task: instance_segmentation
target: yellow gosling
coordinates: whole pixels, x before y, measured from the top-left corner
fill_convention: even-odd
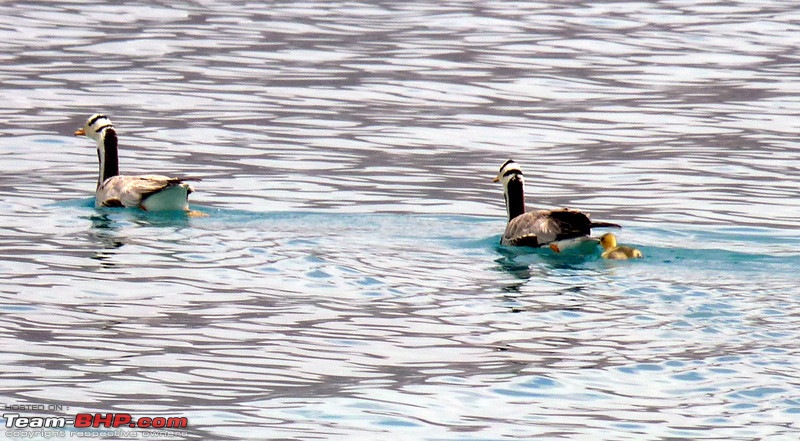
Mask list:
[[[605,259],[615,259],[620,260],[634,258],[642,258],[643,256],[640,250],[626,246],[617,246],[616,236],[612,233],[607,233],[600,237],[600,243],[604,250],[601,257]]]

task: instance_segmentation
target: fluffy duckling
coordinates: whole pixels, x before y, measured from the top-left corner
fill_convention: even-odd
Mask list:
[[[604,250],[600,257],[607,259],[621,260],[635,258],[642,258],[643,256],[640,250],[626,246],[618,246],[617,243],[616,236],[612,233],[606,233],[600,237],[600,244]]]

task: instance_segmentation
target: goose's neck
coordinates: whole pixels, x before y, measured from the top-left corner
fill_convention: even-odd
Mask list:
[[[108,127],[103,130],[97,142],[97,148],[99,163],[99,168],[98,187],[106,180],[111,177],[119,175],[118,142],[117,136],[113,127]]]
[[[521,177],[514,177],[508,181],[505,194],[508,217],[509,221],[520,215],[525,213],[524,190],[524,183]]]

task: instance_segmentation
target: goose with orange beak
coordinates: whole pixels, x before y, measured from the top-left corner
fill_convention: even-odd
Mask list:
[[[148,211],[189,211],[188,196],[194,189],[184,181],[199,179],[171,177],[160,175],[146,175],[132,176],[120,175],[119,168],[118,137],[115,129],[109,118],[102,114],[93,114],[86,122],[84,126],[74,132],[74,136],[86,136],[96,142],[99,165],[99,172],[96,191],[95,203],[96,207],[133,207]]]
[[[570,209],[525,211],[524,179],[522,171],[517,163],[509,159],[501,166],[494,182],[502,182],[508,218],[508,222],[504,233],[501,239],[501,244],[507,246],[549,247],[556,252],[577,246],[586,241],[592,241],[596,243],[598,239],[590,238],[591,228],[622,228],[617,224],[606,222],[594,222],[590,220],[589,216],[577,210]]]

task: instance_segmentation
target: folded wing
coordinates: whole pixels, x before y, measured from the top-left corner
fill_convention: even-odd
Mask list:
[[[167,207],[167,209],[184,210],[187,206],[186,197],[192,190],[191,186],[184,183],[188,178],[180,178],[157,175],[125,176],[118,175],[109,178],[97,189],[96,198],[96,205],[110,207],[142,207],[144,201],[153,196],[171,189],[173,187],[185,187],[185,193],[175,195],[174,207]]]
[[[601,226],[593,223],[586,214],[576,210],[563,209],[561,210],[541,210],[528,212],[516,217],[509,222],[502,239],[502,244],[516,246],[543,246],[552,242],[585,236],[589,235],[593,226]],[[608,224],[602,226],[616,226],[613,224]]]

